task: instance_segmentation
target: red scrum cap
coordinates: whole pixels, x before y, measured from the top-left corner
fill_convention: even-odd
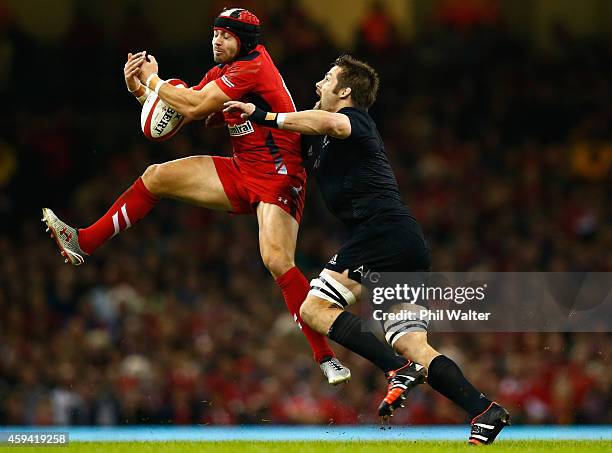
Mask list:
[[[257,45],[259,41],[260,29],[260,21],[253,13],[248,10],[240,8],[231,8],[229,9],[224,9],[214,21],[214,29],[219,29],[227,31],[236,37],[240,44],[239,55],[242,56],[247,54],[253,50]]]

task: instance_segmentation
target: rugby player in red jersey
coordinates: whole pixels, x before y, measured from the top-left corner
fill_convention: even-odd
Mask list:
[[[161,198],[172,198],[207,208],[257,216],[261,258],[280,288],[290,312],[304,333],[323,372],[332,385],[350,380],[350,371],[337,360],[325,337],[301,322],[299,309],[310,288],[308,281],[294,263],[297,235],[304,205],[306,177],[301,155],[299,133],[263,127],[232,113],[223,115],[228,127],[233,147],[233,157],[199,155],[149,166],[140,178],[118,198],[106,214],[88,228],[76,229],[63,222],[49,209],[43,209],[43,218],[67,262],[78,266],[100,246],[144,217]],[[209,70],[198,85],[189,90],[176,88],[159,77],[156,59],[143,53],[129,54],[124,73],[128,89],[142,104],[150,90],[157,92],[159,97],[189,120],[202,120],[220,116],[225,101],[240,100],[253,103],[268,111],[295,111],[295,106],[280,74],[264,46],[259,44],[260,21],[252,12],[239,8],[226,9],[215,19],[212,43],[214,60],[218,65]]]

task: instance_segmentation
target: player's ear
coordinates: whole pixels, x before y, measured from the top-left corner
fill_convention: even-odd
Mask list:
[[[346,99],[351,94],[352,90],[350,87],[345,87],[341,89],[339,93],[339,97],[342,99]]]

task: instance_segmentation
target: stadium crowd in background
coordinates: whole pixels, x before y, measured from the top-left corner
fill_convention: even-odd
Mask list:
[[[126,52],[134,45],[129,28],[111,39],[77,15],[73,32],[87,28],[89,40],[67,38],[70,46],[50,47],[31,40],[8,19],[2,19],[2,49],[19,49],[3,54],[0,95],[16,108],[3,122],[0,143],[0,217],[0,254],[0,424],[100,424],[377,423],[376,409],[387,383],[368,363],[335,348],[354,373],[349,385],[338,388],[329,387],[312,364],[310,354],[259,258],[256,226],[252,218],[233,218],[165,200],[143,223],[104,247],[81,268],[67,267],[42,230],[38,215],[40,206],[73,207],[68,216],[83,225],[95,218],[148,164],[194,154],[194,150],[229,153],[225,130],[208,130],[194,123],[164,145],[147,143],[139,129],[139,108],[124,90],[121,70]],[[384,33],[385,11],[372,10],[357,30],[355,55],[371,63],[381,74],[382,90],[372,113],[378,124],[401,189],[429,239],[434,271],[612,271],[612,204],[612,135],[612,43],[578,40],[561,27],[554,29],[555,47],[544,53],[497,26],[441,27],[408,43]],[[611,334],[508,333],[504,334],[432,334],[440,350],[458,362],[478,387],[508,407],[515,423],[612,423]],[[269,20],[276,32],[264,37],[300,109],[315,104],[314,81],[341,51],[330,46],[324,29],[293,5]],[[341,242],[338,230],[311,186],[298,242],[298,264],[311,278]],[[422,386],[409,395],[407,408],[395,414],[394,423],[454,423],[462,417],[453,405]],[[194,84],[211,64],[207,40],[199,48],[155,49],[160,66]],[[32,73],[43,67],[63,68],[45,73],[54,89],[43,94],[31,88]],[[84,67],[73,54],[98,55]],[[201,72],[194,66],[193,55],[202,55]],[[72,80],[83,81],[77,91]],[[140,30],[150,27],[141,19]]]

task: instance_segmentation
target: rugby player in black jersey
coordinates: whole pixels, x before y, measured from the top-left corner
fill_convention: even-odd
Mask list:
[[[359,300],[361,293],[361,277],[368,272],[427,272],[430,268],[430,254],[420,227],[401,197],[396,180],[387,158],[382,140],[368,110],[375,100],[379,83],[377,72],[365,63],[346,55],[337,59],[316,87],[320,100],[313,110],[288,113],[267,112],[263,106],[233,101],[225,103],[226,110],[241,110],[243,117],[261,125],[323,137],[317,142],[312,143],[306,156],[328,208],[349,229],[350,237],[327,264],[319,277],[311,281],[311,289],[300,310],[303,320],[314,329],[371,361],[386,372],[389,382],[388,393],[378,409],[381,416],[391,415],[411,388],[423,381],[423,366],[427,372],[427,381],[430,386],[465,410],[471,418],[470,444],[490,444],[509,421],[509,414],[503,407],[487,398],[468,381],[456,363],[431,347],[427,339],[427,319],[419,319],[383,324],[387,341],[407,362],[396,356],[367,329],[362,319],[343,309]]]

